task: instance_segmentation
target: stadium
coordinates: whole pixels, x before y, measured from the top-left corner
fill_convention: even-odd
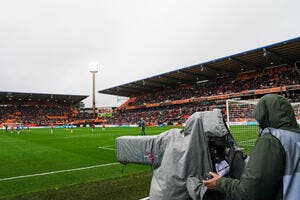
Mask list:
[[[146,135],[156,135],[175,127],[183,128],[186,121],[194,112],[221,109],[231,132],[238,144],[248,155],[251,151],[257,138],[257,124],[254,118],[253,111],[258,100],[265,94],[274,93],[282,95],[292,103],[298,123],[300,123],[300,37],[270,45],[186,67],[106,89],[98,91],[99,93],[129,97],[129,99],[117,108],[99,108],[94,113],[92,109],[83,108],[80,104],[88,96],[80,95],[29,93],[0,91],[0,124],[2,128],[0,136],[1,152],[0,181],[0,197],[4,199],[140,199],[148,196],[152,171],[150,167],[136,164],[121,165],[116,159],[115,144],[115,139],[120,136],[128,135],[135,136],[140,135],[138,124],[142,117],[146,123]]]
[[[205,1],[192,0],[182,1],[166,0],[162,1],[120,0],[42,0],[12,0],[0,2],[0,200],[211,200],[264,199],[289,200],[300,199],[300,133],[300,108],[300,51],[299,0]]]

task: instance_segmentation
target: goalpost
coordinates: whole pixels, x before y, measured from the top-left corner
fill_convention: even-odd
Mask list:
[[[241,147],[253,147],[258,136],[258,128],[257,123],[254,116],[254,110],[257,103],[259,99],[254,99],[250,100],[226,100],[227,120],[227,124],[231,132]],[[299,125],[300,123],[300,102],[295,103],[291,103],[295,113]]]

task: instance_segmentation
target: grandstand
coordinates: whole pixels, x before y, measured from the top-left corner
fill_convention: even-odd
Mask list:
[[[33,127],[42,126],[46,126],[51,123],[55,125],[62,125],[68,122],[73,121],[77,115],[78,112],[74,106],[87,97],[82,95],[70,95],[54,94],[32,93],[10,92],[0,92],[0,124],[27,124]]]
[[[149,125],[174,124],[182,124],[187,117],[196,111],[210,110],[214,108],[222,108],[226,116],[226,100],[231,99],[256,99],[267,93],[278,93],[283,95],[295,102],[300,102],[300,80],[299,67],[297,64],[300,59],[300,38],[295,38],[290,40],[263,47],[218,59],[183,68],[173,71],[99,91],[99,93],[130,97],[130,99],[118,108],[118,110],[107,122],[115,124],[136,124],[141,116],[145,118]]]

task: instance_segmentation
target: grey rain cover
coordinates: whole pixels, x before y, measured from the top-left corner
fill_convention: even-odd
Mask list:
[[[150,199],[157,200],[166,200],[170,199],[174,200],[178,199],[182,200],[191,198],[196,199],[202,199],[207,189],[206,187],[202,186],[201,178],[210,171],[212,171],[212,165],[208,145],[208,137],[222,137],[229,133],[223,121],[222,115],[220,110],[197,112],[190,116],[186,122],[184,130],[180,129],[172,129],[155,136],[125,136],[116,138],[116,146],[117,160],[123,164],[130,163],[136,163],[150,165],[153,167],[153,174],[150,191]]]

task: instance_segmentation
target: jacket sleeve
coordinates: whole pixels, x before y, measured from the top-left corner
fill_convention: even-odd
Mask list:
[[[240,180],[221,177],[217,182],[217,190],[226,193],[230,197],[235,200],[244,199],[266,199],[272,196],[276,196],[277,191],[281,185],[284,171],[284,163],[285,155],[284,150],[280,142],[274,137],[270,134],[265,134],[259,138],[251,154],[244,173]]]

